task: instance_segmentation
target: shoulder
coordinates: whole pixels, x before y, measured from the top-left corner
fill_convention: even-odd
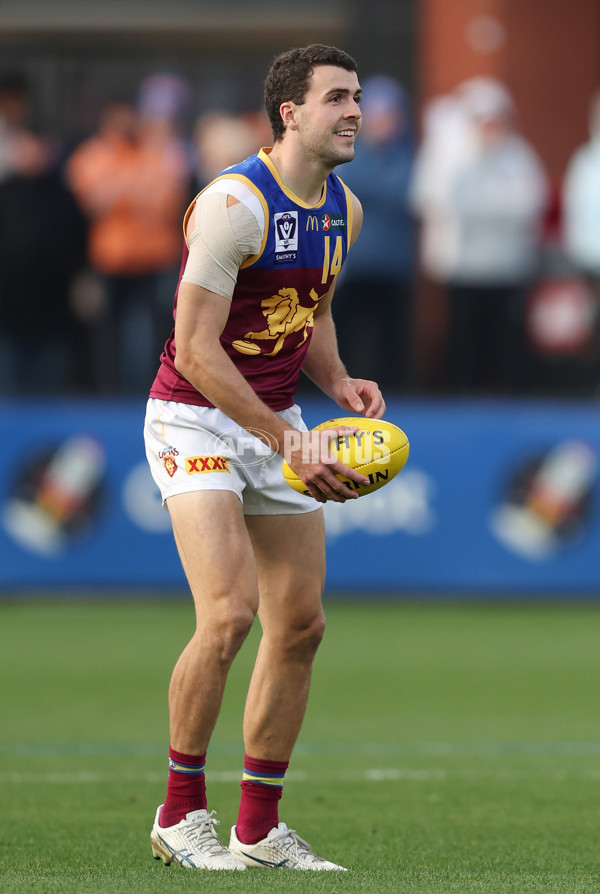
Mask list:
[[[211,196],[222,194],[227,196],[227,204],[241,203],[251,212],[257,223],[261,232],[264,232],[268,218],[268,209],[262,192],[253,182],[243,175],[235,174],[232,170],[228,170],[213,181],[196,197],[189,210],[185,220],[187,234],[193,230],[196,216],[196,208],[209,200]]]

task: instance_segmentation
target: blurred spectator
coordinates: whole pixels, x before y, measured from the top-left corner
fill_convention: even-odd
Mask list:
[[[89,220],[88,256],[92,270],[101,275],[104,294],[104,313],[97,328],[95,369],[99,387],[108,391],[137,392],[145,389],[153,376],[158,356],[168,332],[165,308],[171,306],[180,258],[181,220],[188,194],[189,158],[175,127],[174,106],[169,104],[164,82],[156,81],[149,85],[142,85],[140,113],[127,101],[119,99],[108,102],[102,111],[98,131],[75,149],[67,163],[66,172],[72,188]]]
[[[30,110],[29,89],[25,77],[18,73],[5,75],[0,81],[0,182],[14,170],[15,156],[18,150],[18,134],[28,127]]]
[[[190,190],[193,182],[194,156],[193,140],[189,136],[190,122],[189,118],[192,109],[193,91],[188,81],[176,73],[158,72],[145,79],[139,87],[137,107],[141,126],[141,139],[145,146],[161,154],[173,177],[173,188],[178,197],[180,212],[176,227],[180,241],[182,215],[190,200]],[[178,278],[181,259],[180,252],[175,256],[175,263],[163,271],[157,278],[157,311],[155,317],[155,326],[159,357],[173,325],[173,298]]]
[[[73,197],[53,168],[53,160],[47,139],[21,129],[12,134],[15,149],[12,159],[12,170],[0,184],[0,394],[27,394],[57,392],[66,387],[69,377],[68,360],[75,322],[69,310],[69,295],[75,276],[85,265],[85,221]]]
[[[578,382],[584,391],[597,393],[600,383],[600,90],[591,99],[589,114],[589,140],[575,151],[568,164],[563,186],[563,235],[564,247],[567,257],[587,287],[588,304],[581,300],[581,309],[576,319],[583,333],[576,357],[578,361]],[[571,300],[569,318],[571,321],[577,308]]]
[[[454,212],[452,192],[456,173],[475,152],[475,137],[465,109],[456,94],[433,98],[425,107],[423,115],[423,135],[416,157],[413,181],[411,185],[411,203],[420,220],[419,258],[422,269],[429,278],[437,282],[447,282],[455,266],[458,240],[458,223]]]
[[[503,85],[489,78],[474,78],[461,84],[447,103],[447,121],[456,134],[449,147],[452,158],[439,178],[443,219],[446,223],[447,245],[439,243],[436,272],[447,284],[449,314],[445,371],[445,383],[457,391],[515,392],[527,384],[527,352],[525,336],[526,295],[539,269],[544,213],[549,192],[545,174],[536,153],[517,131],[513,100]],[[427,179],[427,168],[423,164],[413,196],[426,225],[431,208],[422,196],[434,190],[436,171],[431,172],[432,181],[425,190],[422,182]],[[431,131],[428,139],[443,136],[444,127]],[[443,154],[444,144],[436,147],[438,159]],[[423,154],[435,155],[425,143]]]
[[[196,192],[201,190],[226,168],[237,163],[249,155],[257,152],[261,145],[258,131],[250,118],[236,115],[223,111],[211,111],[203,114],[198,118],[194,130],[195,168]]]
[[[141,119],[147,125],[154,125],[157,131],[162,133],[166,142],[172,142],[174,136],[182,137],[186,125],[185,120],[191,107],[193,96],[189,83],[179,75],[167,72],[157,72],[144,80],[139,87],[138,96],[138,109]]]
[[[592,285],[600,303],[600,91],[592,98],[589,121],[590,137],[589,141],[577,149],[568,165],[564,182],[563,195],[564,243],[568,255],[578,270],[584,273]]]
[[[408,199],[414,156],[414,144],[407,96],[401,85],[392,78],[380,75],[365,79],[361,105],[363,117],[354,160],[339,170],[340,176],[361,201],[364,213],[361,235],[349,253],[336,290],[335,302],[342,312],[338,314],[337,330],[341,354],[349,364],[365,370],[365,374],[387,389],[404,389],[410,384],[414,254],[414,222]]]

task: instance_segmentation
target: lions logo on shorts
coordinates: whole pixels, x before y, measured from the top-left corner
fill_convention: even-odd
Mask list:
[[[163,461],[164,468],[172,479],[178,468],[177,463],[174,457],[179,454],[175,448],[171,448],[160,452],[159,456]]]

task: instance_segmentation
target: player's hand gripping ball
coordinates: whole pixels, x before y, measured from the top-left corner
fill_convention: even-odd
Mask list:
[[[330,450],[334,456],[346,465],[357,470],[369,479],[369,484],[363,485],[351,480],[339,472],[335,476],[360,496],[368,494],[382,487],[394,478],[406,463],[409,453],[409,442],[407,436],[398,426],[381,419],[369,419],[365,417],[344,417],[329,420],[316,426],[313,430],[320,430],[344,426],[359,427],[355,434],[341,434],[330,442]],[[282,472],[286,483],[296,491],[309,495],[305,484],[284,460]]]

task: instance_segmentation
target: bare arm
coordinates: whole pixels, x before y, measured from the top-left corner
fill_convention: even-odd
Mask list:
[[[285,423],[261,401],[221,346],[219,339],[227,321],[230,307],[230,300],[199,286],[183,281],[179,289],[175,336],[177,349],[175,364],[178,371],[217,407],[243,427],[255,429],[263,433],[262,439],[273,449],[278,450],[278,446],[283,444],[285,431],[293,428]]]
[[[196,203],[187,223],[187,235],[190,246],[190,253],[179,289],[175,334],[176,351],[175,364],[178,371],[216,406],[242,426],[260,431],[262,439],[273,449],[281,450],[286,430],[291,429],[258,397],[221,346],[220,337],[228,318],[238,270],[244,256],[232,229],[228,209],[242,207],[232,195],[219,194]]]
[[[339,355],[334,323],[331,313],[332,288],[328,294],[321,299],[318,310],[315,314],[313,332],[304,367],[306,374],[330,397],[344,410],[371,418],[381,418],[385,411],[385,403],[376,382],[350,377]]]
[[[344,410],[374,418],[381,418],[385,410],[385,403],[376,382],[350,377],[339,355],[336,332],[331,312],[331,307],[335,286],[335,280],[328,293],[322,297],[315,313],[313,331],[304,367],[305,373],[330,397]],[[362,220],[362,209],[356,197],[351,193],[354,222],[351,238],[350,246],[354,243],[360,231]]]

